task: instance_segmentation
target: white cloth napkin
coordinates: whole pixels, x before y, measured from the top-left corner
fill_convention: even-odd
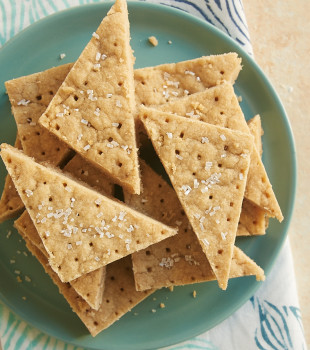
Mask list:
[[[292,257],[288,240],[287,240],[269,276],[257,293],[239,310],[221,324],[209,331],[183,343],[166,348],[176,350],[199,349],[218,350],[260,349],[264,350],[275,349],[297,350],[306,348],[300,311],[298,302]],[[235,40],[251,55],[253,54],[245,17],[241,0],[147,0],[150,2],[159,3],[177,8],[186,11],[203,19],[216,26]],[[38,1],[24,0],[0,0],[0,45],[2,45],[21,30],[44,16],[66,8],[92,2],[99,2],[95,0],[42,0]],[[28,349],[59,349],[78,350],[79,348],[64,343],[43,333],[27,324],[0,302],[0,338],[3,350]]]

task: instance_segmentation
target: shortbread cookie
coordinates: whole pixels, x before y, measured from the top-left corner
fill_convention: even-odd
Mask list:
[[[67,155],[69,151],[68,147],[54,136],[38,124],[39,118],[46,109],[63,80],[70,70],[71,64],[67,64],[61,66],[49,69],[45,71],[18,78],[5,82],[5,85],[11,105],[12,110],[16,123],[23,150],[28,155],[39,161],[44,161],[48,160],[52,164],[56,165],[60,164]]]
[[[261,121],[260,115],[255,115],[254,117],[250,119],[247,123],[250,131],[254,138],[254,143],[259,154],[260,154],[261,157],[263,152],[262,141],[262,136],[264,133],[262,126]]]
[[[39,123],[92,163],[99,167],[117,183],[133,193],[140,194],[140,183],[134,122],[135,108],[133,66],[134,60],[129,42],[130,38],[127,5],[125,0],[117,0],[100,25],[63,82],[47,109],[41,117]]]
[[[159,288],[214,280],[215,276],[206,257],[188,220],[185,215],[182,207],[175,192],[162,177],[157,174],[144,162],[140,160],[141,172],[141,178],[144,192],[140,195],[133,195],[125,192],[125,200],[127,204],[133,208],[167,224],[172,226],[176,224],[179,228],[178,235],[164,240],[132,255],[133,268],[136,286],[136,290],[145,290],[153,288]],[[235,246],[232,261],[229,278],[250,275],[256,275],[257,280],[264,280],[264,274],[261,268],[259,267]]]
[[[93,309],[98,310],[101,302],[104,287],[104,283],[106,272],[106,267],[104,266],[96,270],[88,273],[70,282],[76,291]],[[98,189],[102,194],[112,195],[114,186],[106,179],[102,178],[102,175],[99,170],[88,163],[79,155],[75,155],[71,161],[65,166],[64,170],[68,172],[75,177],[83,181],[83,180],[89,185]],[[18,227],[19,231],[23,230],[31,242],[36,246],[48,257],[47,252],[37,231],[27,211],[25,211],[18,220],[15,221],[15,226]]]
[[[1,144],[1,156],[26,207],[49,255],[49,262],[51,266],[58,274],[61,280],[65,282],[75,279],[86,273],[105,265],[175,234],[177,230],[170,228],[131,209],[121,203],[106,197],[52,168],[43,166],[35,162],[20,151],[6,144]]]
[[[100,192],[105,195],[112,196],[113,192],[113,185],[107,180],[103,178],[99,170],[91,165],[87,162],[79,155],[75,155],[68,163],[63,169],[75,178],[76,178],[95,188]],[[25,211],[17,221],[17,225],[24,230],[31,242],[35,245],[41,250],[43,249],[43,253],[45,253],[48,258],[48,254],[45,249],[41,239],[27,211]],[[50,208],[52,212],[53,209],[51,204]]]
[[[84,182],[88,185],[94,188],[101,193],[108,196],[112,196],[114,192],[114,186],[110,179],[105,177],[99,169],[95,167],[78,154],[76,154],[66,165],[63,169],[65,173],[67,172],[76,178]]]
[[[24,209],[24,205],[18,194],[16,190],[13,182],[10,175],[6,175],[5,181],[3,190],[0,201],[0,223],[15,217]],[[23,149],[22,148],[18,134],[15,143],[15,147],[19,149]]]
[[[192,226],[216,276],[220,287],[226,290],[235,239],[246,182],[253,142],[252,136],[241,132],[182,117],[148,108],[140,108],[140,118],[144,125],[156,151],[167,173]]]
[[[88,304],[93,310],[98,310],[101,304],[104,287],[104,283],[106,274],[106,267],[101,267],[101,268],[83,275],[75,280],[71,281],[70,283],[75,290]],[[32,247],[36,247],[48,260],[48,255],[46,250],[38,233],[28,213],[25,214],[27,215],[23,215],[18,219],[14,223],[14,225],[25,240],[30,242]]]
[[[242,210],[240,215],[238,227],[237,236],[260,235],[264,235],[266,232],[266,215],[267,211],[264,210],[245,198],[244,198],[242,206]]]
[[[194,94],[168,103],[157,107],[162,111],[173,113],[189,118],[198,120],[250,134],[247,124],[231,84],[224,84],[208,89],[201,93]],[[254,147],[251,156],[251,163],[246,188],[245,197],[261,208],[268,211],[271,217],[276,217],[279,221],[283,221],[283,216],[269,180],[267,174],[256,147]]]
[[[41,251],[25,237],[27,247],[31,252],[39,261],[42,265],[45,271],[49,274],[53,281],[58,287],[60,292],[65,298],[74,312],[76,313],[92,335],[95,336],[103,330],[115,322],[154,291],[152,290],[141,292],[136,291],[132,270],[131,262],[129,257],[124,258],[114,262],[107,267],[106,285],[99,310],[92,310],[87,303],[72,287],[69,283],[63,283],[50,266],[47,259]]]
[[[224,81],[234,83],[241,69],[241,60],[236,53],[221,54],[223,55],[206,56],[186,61],[174,63],[164,64],[152,67],[141,68],[134,71],[136,99],[137,105],[142,104],[146,106],[159,105],[184,96],[203,91],[207,88],[218,85]]]
[[[254,235],[264,235],[268,226],[268,216],[267,218],[268,211],[265,210],[246,199],[243,200],[242,210],[239,221],[237,235],[243,236]],[[254,138],[254,144],[259,152],[260,156],[262,155],[262,142],[261,138],[263,134],[263,130],[261,124],[260,116],[258,114],[247,122],[249,129],[251,133]]]

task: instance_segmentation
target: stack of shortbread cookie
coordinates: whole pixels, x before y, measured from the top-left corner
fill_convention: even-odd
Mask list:
[[[131,47],[126,0],[116,0],[76,62],[5,82],[17,126],[18,134],[15,147],[1,144],[1,156],[9,173],[0,203],[0,221],[16,216],[23,210],[15,225],[32,254],[36,257],[93,336],[109,326],[155,290],[164,287],[216,280],[221,288],[226,290],[229,278],[253,275],[259,280],[264,280],[264,271],[235,245],[236,235],[264,235],[270,218],[284,219],[261,160],[261,141],[262,129],[258,115],[247,124],[232,86],[241,70],[241,59],[234,53],[199,58],[187,61],[134,70],[134,59]],[[150,157],[139,158],[138,146],[142,155],[150,140],[170,180],[171,185],[152,169]],[[121,186],[124,193],[124,202],[114,197],[115,185]]]

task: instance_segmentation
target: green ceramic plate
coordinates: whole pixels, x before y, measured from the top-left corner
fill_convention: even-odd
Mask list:
[[[205,283],[193,286],[177,287],[173,293],[163,290],[156,292],[156,302],[152,296],[139,305],[134,310],[138,315],[131,312],[95,338],[91,337],[76,315],[72,313],[66,302],[40,266],[32,257],[24,255],[26,248],[9,221],[1,225],[0,246],[0,297],[5,304],[29,323],[47,333],[70,343],[94,349],[135,349],[148,349],[160,347],[179,342],[199,334],[213,327],[228,317],[252,296],[261,284],[256,282],[254,276],[230,281],[227,292],[220,291],[216,283]],[[263,159],[286,220],[281,224],[271,219],[267,236],[241,239],[236,243],[268,273],[277,256],[286,235],[291,216],[294,200],[296,176],[295,149],[289,123],[278,97],[262,72],[253,61],[233,41],[218,30],[204,22],[183,12],[165,6],[143,3],[129,2],[132,42],[136,58],[136,68],[190,59],[204,55],[237,51],[242,58],[244,67],[235,85],[236,92],[244,98],[241,104],[247,120],[257,113],[261,115],[265,133],[263,138],[264,146]],[[71,9],[48,17],[34,24],[9,41],[0,51],[1,80],[0,85],[0,141],[13,143],[16,135],[16,127],[10,112],[10,105],[4,89],[4,81],[13,78],[32,73],[75,60],[112,4],[106,2],[100,4],[88,5]],[[26,275],[31,278],[31,282],[17,283],[14,270],[21,270],[22,279]],[[158,47],[151,47],[146,40],[151,35],[155,35],[159,41]],[[2,188],[6,171],[0,163],[0,188]],[[166,309],[159,309],[158,304],[162,301],[166,304]],[[66,58],[60,62],[59,53],[66,53]],[[191,297],[194,288],[197,292],[197,299]],[[6,239],[7,231],[12,229],[12,235]],[[10,264],[10,259],[16,259],[16,264]],[[155,313],[150,312],[154,308],[159,310]],[[170,46],[168,40],[173,41]]]

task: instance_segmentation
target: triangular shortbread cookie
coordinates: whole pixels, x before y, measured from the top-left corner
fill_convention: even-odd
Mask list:
[[[18,132],[24,152],[39,161],[43,161],[47,160],[52,164],[56,165],[60,164],[67,155],[69,150],[66,144],[62,142],[38,124],[39,118],[46,109],[63,80],[70,70],[71,64],[67,64],[59,67],[52,68],[45,71],[25,76],[5,82],[5,85],[11,105],[12,110],[16,123]]]
[[[6,144],[1,144],[1,156],[25,206],[32,219],[49,255],[49,262],[51,266],[58,274],[62,281],[71,281],[86,273],[108,264],[120,258],[150,245],[177,233],[175,229],[170,228],[131,209],[119,202],[113,200],[87,187],[54,169],[40,165],[16,149]]]
[[[131,48],[129,43],[130,37],[126,0],[117,0],[98,28],[67,76],[45,112],[39,120],[40,124],[46,128],[91,162],[100,168],[128,191],[134,193],[140,193],[140,183],[135,134],[134,116],[135,110],[133,65],[134,61]]]
[[[106,267],[104,266],[96,270],[88,273],[70,282],[76,291],[93,309],[98,310],[101,302],[104,287],[104,283],[106,272]],[[99,170],[88,163],[79,155],[75,155],[64,168],[64,171],[68,172],[75,177],[85,182],[89,185],[98,189],[102,194],[112,195],[113,189],[114,186],[106,179],[102,178],[102,175]],[[30,241],[43,252],[47,258],[48,254],[36,229],[27,211],[25,211],[18,220],[15,221],[15,226],[18,228],[19,232],[23,231]]]
[[[0,223],[5,221],[18,215],[23,209],[24,205],[18,194],[16,190],[13,182],[10,175],[6,175],[5,181],[3,190],[0,201]],[[23,149],[22,148],[18,134],[15,143],[15,147],[19,149]]]
[[[253,142],[252,136],[236,131],[162,112],[152,109],[140,108],[140,117],[144,125],[157,153],[167,172],[182,205],[216,276],[221,288],[226,289],[229,276],[230,266],[236,234],[246,182]]]
[[[254,117],[247,121],[247,124],[251,133],[254,138],[254,143],[257,149],[261,157],[263,152],[262,141],[262,136],[264,133],[261,122],[261,119],[259,114],[258,114],[254,116]]]
[[[242,210],[240,215],[238,227],[237,236],[261,235],[264,235],[266,232],[266,214],[267,212],[260,207],[254,204],[250,201],[244,198],[242,206]]]
[[[203,91],[207,88],[218,85],[224,81],[234,83],[241,69],[241,60],[236,53],[229,53],[220,55],[206,56],[191,60],[174,63],[164,64],[152,67],[141,68],[134,71],[136,99],[137,105],[142,104],[146,106],[159,105],[184,96]]]
[[[194,94],[157,107],[162,111],[173,113],[189,118],[198,120],[250,134],[250,132],[239,104],[231,84],[225,83],[224,84],[208,89],[200,93]],[[276,217],[280,222],[284,219],[267,174],[256,147],[253,147],[251,158],[251,163],[249,171],[246,189],[245,193],[245,197],[261,208],[269,212],[269,216]]]
[[[98,310],[101,304],[104,287],[104,283],[106,274],[106,268],[105,266],[93,271],[88,273],[70,282],[70,283],[75,290],[89,305],[93,310]],[[38,233],[30,217],[26,211],[21,217],[14,222],[14,225],[25,240],[30,242],[32,246],[40,250],[47,260],[48,255],[46,250]]]
[[[123,315],[143,300],[149,295],[155,291],[153,290],[139,292],[135,290],[135,286],[130,258],[131,257],[127,257],[114,262],[107,267],[106,286],[101,299],[100,307],[97,311],[90,308],[88,304],[72,287],[69,283],[63,283],[50,266],[46,257],[27,237],[24,237],[27,247],[32,254],[37,258],[59,289],[59,291],[65,298],[71,307],[88,329],[92,336],[95,336],[103,330],[115,322]]]
[[[133,268],[137,290],[145,290],[153,288],[159,288],[214,280],[215,276],[205,255],[202,250],[195,234],[192,229],[175,192],[162,177],[157,174],[146,164],[140,160],[141,172],[141,176],[143,191],[142,195],[132,195],[125,192],[125,200],[127,204],[133,208],[167,224],[172,226],[177,225],[180,229],[178,235],[162,241],[132,255]],[[235,247],[232,259],[232,263],[229,277],[239,277],[247,275],[255,275],[258,280],[264,280],[264,274],[261,268],[259,267],[239,249]]]
[[[240,216],[237,235],[243,236],[256,235],[262,235],[266,233],[266,229],[268,226],[268,212],[245,198],[243,202],[241,214]],[[261,138],[263,134],[263,132],[259,115],[257,115],[251,119],[247,122],[249,129],[251,133],[254,138],[254,144],[259,152],[260,155],[262,155],[262,142]]]

